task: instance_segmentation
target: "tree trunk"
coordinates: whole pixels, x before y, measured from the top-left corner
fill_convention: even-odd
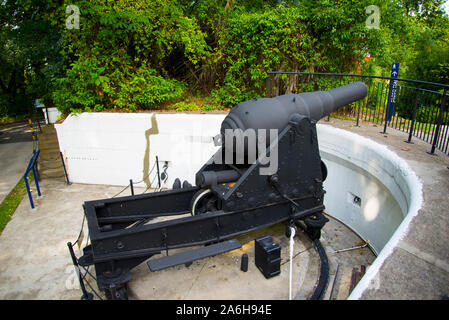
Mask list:
[[[234,0],[227,0],[227,2],[224,10],[226,11],[232,7],[234,2]]]

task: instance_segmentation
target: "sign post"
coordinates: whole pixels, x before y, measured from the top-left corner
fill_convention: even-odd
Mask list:
[[[385,114],[385,121],[383,133],[385,134],[386,132],[387,123],[391,121],[392,116],[394,108],[394,103],[396,94],[397,84],[397,80],[393,80],[398,78],[399,68],[399,64],[400,63],[396,62],[392,64],[392,68],[390,77],[390,81],[388,99],[387,106]]]

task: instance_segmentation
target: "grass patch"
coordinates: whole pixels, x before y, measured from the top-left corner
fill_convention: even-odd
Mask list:
[[[179,112],[186,111],[200,111],[207,112],[205,111],[223,110],[224,108],[222,105],[218,104],[210,97],[206,97],[198,95],[197,96],[192,95],[185,97],[182,100],[175,103],[166,105],[164,109],[170,110],[174,110]]]
[[[0,205],[0,236],[8,222],[9,222],[16,209],[25,196],[27,192],[26,191],[26,187],[25,182],[23,178],[21,178],[14,188],[6,197]],[[28,179],[30,184],[34,180],[32,174],[30,174]]]

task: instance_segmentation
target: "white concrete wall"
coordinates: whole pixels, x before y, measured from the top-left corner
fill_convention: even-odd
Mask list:
[[[196,172],[210,157],[216,151],[212,138],[219,132],[220,124],[226,115],[222,114],[213,115],[191,114],[115,113],[83,113],[77,116],[70,116],[61,124],[55,124],[59,142],[60,149],[64,156],[70,181],[77,183],[116,185],[128,185],[131,178],[134,182],[142,181],[152,168],[155,162],[155,156],[159,157],[161,169],[164,161],[168,161],[166,186],[171,186],[176,177],[194,184],[194,177]],[[156,186],[154,170],[150,177],[152,185]],[[138,183],[138,186],[147,186],[148,181]]]
[[[221,122],[222,122],[226,114],[209,114],[205,116],[201,114],[154,114],[155,119],[154,124],[158,133],[150,136],[150,161],[151,167],[154,162],[157,154],[160,161],[168,161],[168,179],[165,186],[172,187],[175,178],[179,178],[181,181],[188,180],[193,186],[195,183],[195,174],[210,158],[218,149],[213,142],[213,137],[217,135],[220,131]]]
[[[423,203],[422,183],[406,162],[385,146],[350,132],[320,124],[318,132],[320,147],[320,152],[324,161],[331,167],[338,168],[339,173],[333,170],[325,184],[328,192],[325,197],[325,202],[328,212],[344,222],[366,240],[370,240],[371,245],[378,255],[363,277],[351,293],[348,299],[359,299],[367,288],[377,288],[380,284],[378,276],[379,270],[398,244],[405,236],[412,220],[417,214]],[[360,209],[354,210],[348,210],[349,204],[342,203],[343,199],[338,202],[339,197],[353,190],[362,194],[362,205]],[[355,174],[361,171],[362,174]]]
[[[324,125],[318,125],[318,134],[322,159],[328,165],[329,175],[325,183],[325,187],[328,192],[325,197],[325,204],[329,213],[349,226],[364,239],[370,241],[371,247],[379,254],[347,299],[358,300],[368,288],[377,288],[381,285],[378,275],[381,267],[407,233],[411,222],[418,213],[423,204],[422,183],[406,162],[385,146],[350,132]],[[362,198],[360,207],[354,206],[351,202],[353,193]]]
[[[326,125],[318,125],[318,136],[320,147],[320,154],[328,169],[328,177],[324,184],[326,192],[325,199],[326,212],[338,219],[350,227],[365,240],[369,241],[373,250],[379,254],[407,215],[414,199],[415,186],[409,179],[414,174],[405,162],[386,147],[373,141],[352,133]],[[361,199],[360,204],[353,203],[355,195]],[[416,179],[416,184],[420,184]]]

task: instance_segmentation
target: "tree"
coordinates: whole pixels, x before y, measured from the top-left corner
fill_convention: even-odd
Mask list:
[[[139,1],[123,0],[119,1],[97,0],[95,1],[80,1],[78,4],[81,10],[81,30],[65,30],[64,35],[64,57],[72,61],[66,75],[58,80],[59,89],[55,91],[54,98],[61,110],[101,110],[105,108],[118,108],[131,110],[155,108],[166,102],[181,97],[186,86],[182,78],[182,73],[172,67],[174,58],[181,60],[186,70],[192,69],[208,56],[208,47],[205,41],[205,36],[198,26],[194,18],[187,17],[176,1]]]
[[[0,115],[4,117],[5,114],[14,115],[26,113],[32,109],[32,99],[41,98],[47,103],[51,102],[51,78],[62,69],[60,53],[60,29],[49,20],[53,11],[52,7],[62,1],[48,1],[38,0],[32,1],[28,0],[2,1],[0,8],[0,85],[1,89],[0,106]]]

